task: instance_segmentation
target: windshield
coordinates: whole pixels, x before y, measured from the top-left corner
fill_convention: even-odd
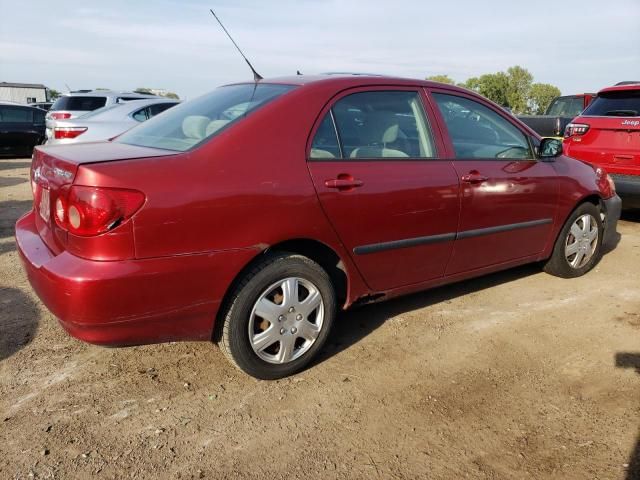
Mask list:
[[[175,107],[156,117],[136,127],[117,138],[115,142],[178,151],[185,151],[214,136],[229,125],[245,117],[260,106],[276,98],[295,87],[287,85],[265,84],[241,84],[221,87],[208,94]]]
[[[105,106],[107,98],[103,96],[61,96],[56,100],[51,109],[53,111],[61,110],[76,111],[92,111],[104,106]]]
[[[546,115],[565,117],[570,117],[572,118],[577,116],[582,112],[583,108],[584,102],[582,97],[558,97],[552,102],[547,110]]]
[[[640,116],[640,90],[625,90],[621,91],[606,92],[598,95],[590,105],[585,110],[583,115],[596,116]]]

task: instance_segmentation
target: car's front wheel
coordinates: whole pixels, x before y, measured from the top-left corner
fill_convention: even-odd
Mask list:
[[[335,293],[329,276],[317,263],[306,257],[297,254],[281,253],[268,255],[241,278],[221,316],[220,346],[231,362],[250,375],[262,379],[277,379],[296,373],[305,367],[321,349],[327,338],[336,314],[336,302]]]
[[[569,217],[557,239],[552,255],[544,266],[545,272],[564,278],[571,278],[583,275],[593,268],[601,260],[602,252],[603,224],[600,209],[591,203],[583,203]]]

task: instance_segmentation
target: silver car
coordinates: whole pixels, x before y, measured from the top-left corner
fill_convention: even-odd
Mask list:
[[[46,144],[66,144],[107,140],[112,138],[128,130],[138,124],[180,103],[176,100],[161,98],[162,99],[137,100],[106,106],[70,120],[57,120],[51,121],[51,131]]]
[[[104,90],[82,90],[61,95],[53,104],[46,115],[46,138],[52,138],[52,130],[54,121],[71,119],[103,107],[132,100],[151,99],[162,99],[162,97],[149,94]]]

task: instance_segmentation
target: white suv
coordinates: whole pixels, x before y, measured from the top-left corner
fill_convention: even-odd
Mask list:
[[[131,92],[126,92],[99,90],[81,91],[64,94],[56,100],[46,115],[46,137],[51,139],[54,126],[57,120],[68,120],[79,116],[102,107],[130,100],[153,99],[159,99],[163,98],[154,95]]]

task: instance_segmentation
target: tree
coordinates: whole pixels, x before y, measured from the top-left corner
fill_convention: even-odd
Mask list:
[[[151,89],[144,87],[139,87],[134,90],[134,93],[147,94],[152,94]]]
[[[61,94],[60,92],[54,89],[50,88],[48,88],[47,91],[47,95],[48,101],[55,101]]]
[[[508,68],[506,72],[500,72],[484,74],[478,77],[470,77],[465,82],[458,85],[472,90],[504,107],[509,107],[515,114],[524,114],[531,113],[542,114],[553,98],[560,95],[560,90],[553,85],[537,83],[533,84],[533,75],[526,69],[518,65]],[[447,75],[434,75],[426,79],[451,84],[456,83]]]
[[[454,80],[447,75],[431,75],[433,76],[426,77],[426,80],[443,83],[447,84],[451,84],[455,85],[456,83]]]
[[[514,113],[518,114],[529,113],[529,96],[532,83],[533,77],[529,71],[519,66],[514,66],[507,69],[507,75],[508,81],[506,94],[506,98],[508,105]]]
[[[167,92],[167,93],[162,96],[164,96],[168,98],[175,99],[179,99],[179,97],[176,93],[172,92]]]
[[[561,93],[559,89],[553,85],[541,83],[534,83],[531,87],[529,94],[529,108],[530,112],[536,115],[543,115],[546,111],[549,105],[554,98],[558,97]]]
[[[479,77],[473,77],[468,79],[462,86],[472,90],[502,106],[510,106],[510,105],[507,95],[509,82],[507,75],[503,72],[498,72],[494,74],[485,74]]]

